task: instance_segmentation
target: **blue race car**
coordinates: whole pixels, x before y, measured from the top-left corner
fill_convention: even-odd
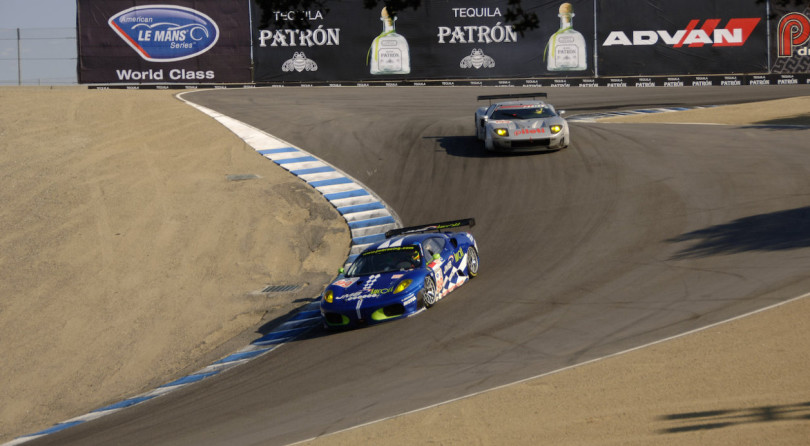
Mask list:
[[[320,306],[323,323],[328,328],[350,328],[408,317],[430,307],[457,287],[478,274],[479,262],[477,243],[469,232],[453,232],[444,230],[474,225],[474,219],[466,219],[397,229],[386,232],[386,240],[369,247],[360,254],[343,274],[325,289]]]

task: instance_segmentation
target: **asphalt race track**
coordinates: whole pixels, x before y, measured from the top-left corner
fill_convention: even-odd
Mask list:
[[[773,126],[733,126],[571,123],[572,147],[555,153],[488,156],[472,135],[476,95],[528,91],[524,89],[470,88],[287,88],[201,91],[184,97],[269,132],[341,168],[376,192],[397,212],[406,225],[474,216],[481,257],[481,275],[417,317],[345,333],[316,332],[245,365],[132,408],[29,442],[33,445],[281,445],[299,441],[537,375],[675,335],[810,292],[810,129]],[[810,86],[737,87],[550,89],[548,100],[571,115],[657,106],[720,105],[810,94]]]

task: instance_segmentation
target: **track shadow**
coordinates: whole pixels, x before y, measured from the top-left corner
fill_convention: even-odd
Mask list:
[[[795,209],[752,216],[743,218],[724,224],[683,234],[666,241],[674,243],[693,241],[698,241],[693,246],[683,249],[672,257],[673,260],[704,257],[712,255],[729,254],[751,251],[775,251],[810,247],[810,207],[804,207]]]
[[[755,123],[760,129],[762,126],[773,127],[774,129],[785,130],[802,130],[810,128],[810,114],[801,114],[797,115],[768,120],[759,121]]]
[[[674,425],[660,430],[659,433],[664,434],[710,430],[752,423],[795,421],[810,421],[810,402],[805,402],[794,404],[756,407],[743,409],[732,409],[696,412],[672,414],[660,417],[661,421],[672,423]]]
[[[474,136],[451,136],[437,137],[427,136],[423,139],[431,139],[436,141],[439,145],[448,155],[460,157],[475,158],[514,157],[540,155],[550,153],[554,153],[554,151],[540,150],[534,150],[514,152],[492,152],[488,151],[484,148],[483,143]]]

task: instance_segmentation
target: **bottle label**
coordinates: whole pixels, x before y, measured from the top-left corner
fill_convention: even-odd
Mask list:
[[[578,49],[575,45],[565,44],[560,44],[556,47],[555,56],[555,61],[557,66],[561,68],[573,68],[577,67],[579,59],[579,53]]]
[[[398,71],[402,70],[402,53],[400,49],[394,48],[379,49],[378,55],[379,71]]]

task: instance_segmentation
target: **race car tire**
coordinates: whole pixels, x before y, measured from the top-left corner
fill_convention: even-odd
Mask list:
[[[467,253],[468,277],[473,278],[478,275],[479,267],[479,259],[478,254],[476,248],[472,246],[468,248]]]
[[[437,299],[435,281],[429,276],[425,278],[423,289],[420,292],[420,298],[425,308],[429,308],[436,304]]]

